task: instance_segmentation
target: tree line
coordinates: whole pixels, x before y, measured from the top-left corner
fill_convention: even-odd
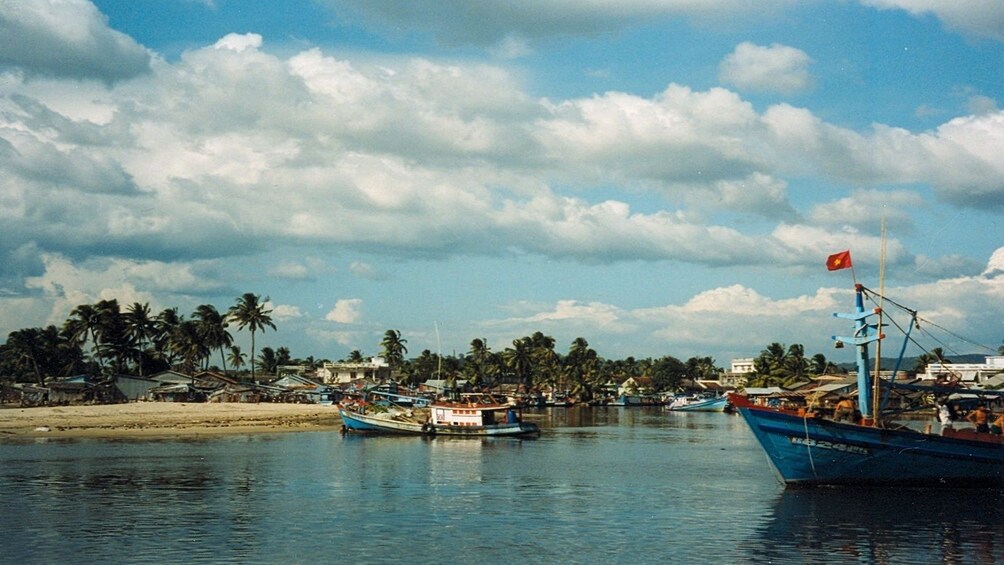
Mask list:
[[[209,368],[210,358],[218,353],[224,372],[228,366],[238,369],[248,361],[248,356],[236,345],[228,328],[233,324],[239,330],[248,330],[251,334],[250,368],[253,380],[256,369],[255,335],[267,328],[276,329],[266,304],[269,298],[246,292],[223,314],[210,304],[199,305],[187,320],[175,307],[154,314],[147,303],[136,302],[123,309],[115,298],[76,306],[61,327],[29,328],[13,331],[0,349],[0,374],[13,376],[20,381],[33,380],[41,384],[46,377],[64,377],[80,374],[134,374],[143,376],[169,369],[175,369],[190,374],[201,368]]]
[[[148,304],[136,302],[123,309],[115,299],[76,306],[61,327],[29,328],[12,332],[0,349],[0,375],[12,376],[18,380],[43,382],[45,378],[86,374],[131,374],[146,376],[171,368],[190,375],[200,369],[220,368],[237,372],[250,363],[250,376],[253,381],[259,369],[271,375],[282,365],[321,366],[324,360],[292,358],[288,347],[256,349],[256,336],[267,329],[278,330],[266,305],[269,298],[246,292],[224,313],[208,303],[199,306],[187,318],[173,307],[154,314]],[[514,340],[500,351],[493,351],[485,338],[473,339],[466,354],[440,355],[427,349],[409,359],[406,339],[396,330],[387,330],[379,346],[379,355],[386,360],[398,380],[412,385],[436,378],[454,382],[464,380],[477,387],[491,387],[506,381],[531,387],[567,390],[583,398],[593,398],[607,383],[633,377],[649,378],[655,391],[677,391],[687,380],[715,380],[724,372],[711,357],[692,357],[684,361],[675,357],[604,359],[581,336],[571,341],[566,352],[558,352],[555,339],[540,332]],[[843,372],[820,353],[807,358],[802,345],[771,343],[754,359],[754,372],[748,376],[747,386],[790,386],[813,375]],[[250,357],[234,344],[231,326],[251,333]],[[364,354],[355,349],[342,361],[361,362]]]

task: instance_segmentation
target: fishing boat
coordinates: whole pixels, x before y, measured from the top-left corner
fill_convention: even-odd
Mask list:
[[[914,391],[925,390],[935,395],[958,393],[960,389],[897,384],[890,380],[872,379],[869,369],[869,344],[876,343],[880,354],[883,323],[883,296],[855,283],[855,307],[852,313],[834,315],[854,322],[854,334],[849,337],[833,337],[838,345],[846,343],[856,346],[859,419],[848,422],[838,422],[808,410],[794,410],[756,405],[743,395],[729,394],[729,401],[742,415],[765,452],[779,479],[787,486],[842,485],[894,485],[977,487],[1004,487],[1004,440],[1003,436],[966,430],[944,429],[940,435],[896,424],[884,417],[883,411],[893,387]],[[895,323],[905,334],[900,356],[901,361],[912,331],[917,325],[917,312],[901,307],[912,316],[908,323]],[[1000,395],[999,391],[973,390],[967,391],[987,397]],[[865,309],[865,296],[879,304],[874,308]]]
[[[536,424],[523,422],[518,410],[504,403],[498,402],[488,395],[462,395],[459,401],[436,401],[425,407],[404,408],[393,406],[388,407],[363,402],[339,405],[344,431],[400,434],[457,436],[466,437],[538,435],[540,431]]]
[[[687,395],[675,397],[667,406],[667,410],[678,411],[724,412],[728,406],[728,396]]]

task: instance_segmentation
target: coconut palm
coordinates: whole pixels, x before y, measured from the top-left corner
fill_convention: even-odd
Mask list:
[[[502,358],[506,367],[519,381],[528,387],[532,385],[533,363],[533,359],[531,341],[527,338],[514,340],[512,348],[506,348],[502,354]]]
[[[101,322],[100,311],[94,306],[90,304],[82,304],[73,309],[70,314],[71,318],[67,319],[63,327],[64,331],[74,343],[81,347],[85,346],[89,340],[92,345],[91,353],[94,357],[97,346],[97,341],[96,334],[99,330]]]
[[[255,336],[257,331],[263,331],[267,326],[276,329],[270,315],[272,311],[264,306],[270,298],[266,297],[262,300],[259,296],[252,293],[246,293],[237,299],[236,304],[229,309],[228,316],[237,323],[239,331],[248,328],[251,333],[251,379],[255,381],[255,357],[256,353]]]
[[[382,349],[382,354],[392,371],[402,365],[404,361],[404,356],[408,351],[406,346],[407,340],[402,338],[400,331],[390,329],[385,332],[384,337],[380,344]]]
[[[277,352],[272,348],[267,346],[262,348],[261,352],[258,357],[258,361],[263,373],[274,374],[277,372],[278,362]]]
[[[137,362],[139,375],[143,377],[144,371],[144,364],[143,362],[146,345],[156,335],[157,329],[157,325],[155,321],[151,316],[151,311],[148,303],[141,304],[135,301],[128,309],[125,315],[126,332],[130,339],[134,341],[138,349]]]
[[[172,351],[181,361],[181,371],[193,376],[200,363],[211,354],[210,349],[205,345],[198,321],[184,320],[176,327],[169,341],[169,347]]]
[[[221,315],[213,305],[204,304],[199,306],[193,314],[193,318],[197,319],[206,346],[213,351],[219,349],[223,372],[227,372],[225,349],[233,345],[233,337],[226,329],[229,325],[225,316]]]
[[[129,337],[126,320],[116,299],[98,301],[95,306],[99,313],[99,322],[96,337],[99,346],[98,351],[101,357],[111,360],[112,364],[111,371],[115,373],[123,372],[126,364],[126,360],[135,356],[135,342]]]
[[[346,360],[347,362],[352,363],[361,363],[365,361],[364,357],[360,350],[356,349],[352,350]]]
[[[228,359],[231,365],[234,369],[236,371],[246,364],[246,354],[242,352],[240,346],[232,345],[229,349]]]
[[[184,321],[184,317],[178,314],[178,308],[169,308],[160,312],[157,316],[155,321],[156,329],[153,338],[156,354],[162,358],[169,366],[173,366],[175,356],[170,346],[171,337],[174,333],[177,327]]]

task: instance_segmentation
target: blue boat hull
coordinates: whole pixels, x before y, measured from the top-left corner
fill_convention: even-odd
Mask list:
[[[1004,487],[1004,444],[919,433],[911,430],[891,430],[836,422],[819,418],[806,418],[789,413],[739,405],[740,412],[764,450],[781,481],[790,486],[888,484],[903,484],[923,486]]]
[[[712,412],[723,412],[728,405],[728,401],[726,397],[718,397],[683,405],[675,406],[671,405],[668,409],[672,411],[689,411]]]

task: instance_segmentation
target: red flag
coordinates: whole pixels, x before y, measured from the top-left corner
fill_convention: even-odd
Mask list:
[[[830,255],[826,261],[826,266],[829,271],[839,270],[852,267],[852,262],[850,252],[849,250]]]

